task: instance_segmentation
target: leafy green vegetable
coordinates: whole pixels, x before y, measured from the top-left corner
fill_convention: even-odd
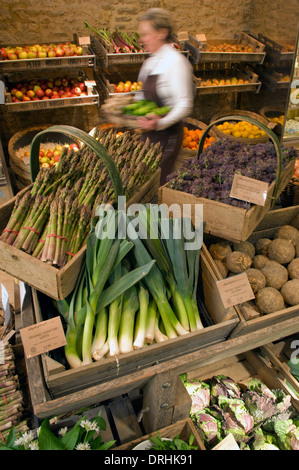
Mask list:
[[[152,450],[198,450],[198,447],[193,445],[194,440],[194,436],[195,435],[191,434],[190,435],[187,442],[181,439],[179,435],[176,436],[172,439],[167,439],[161,438],[160,434],[161,433],[157,432],[157,436],[153,436],[149,439],[152,444]]]

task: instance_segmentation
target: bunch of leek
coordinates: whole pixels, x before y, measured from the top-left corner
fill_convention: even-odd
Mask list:
[[[123,296],[127,295],[131,288],[148,274],[155,262],[151,260],[147,263],[134,269],[124,270],[124,260],[134,245],[127,240],[118,237],[117,221],[118,217],[116,211],[107,211],[107,217],[101,217],[96,227],[92,229],[87,240],[86,261],[78,279],[75,289],[68,299],[57,302],[57,308],[67,322],[65,356],[71,368],[77,367],[88,364],[103,357],[108,351],[108,330],[109,332],[109,340],[113,345],[113,328],[117,331],[118,322],[116,318],[114,325],[108,322],[108,313],[117,308],[117,304],[121,302]]]

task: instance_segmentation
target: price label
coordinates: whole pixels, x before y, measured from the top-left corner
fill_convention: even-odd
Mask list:
[[[267,199],[268,189],[269,186],[268,183],[264,182],[251,178],[236,174],[235,173],[230,194],[230,197],[234,198],[254,204],[261,206],[264,206]]]
[[[211,449],[214,450],[240,450],[240,449],[233,435],[232,434],[228,434],[221,442]]]
[[[204,34],[196,34],[196,37],[197,41],[202,42],[206,42],[207,40],[206,35]]]
[[[78,39],[79,45],[83,46],[84,45],[90,45],[91,42],[90,37],[91,36],[86,36],[88,37],[79,37]]]
[[[188,41],[189,39],[189,33],[186,31],[181,31],[183,32],[178,32],[177,37],[178,35],[178,40],[181,41]]]
[[[246,273],[242,273],[222,280],[217,281],[217,286],[224,308],[229,308],[243,303],[247,301],[255,298],[254,294],[251,287]]]
[[[60,317],[58,316],[51,319],[20,329],[20,333],[25,353],[27,358],[33,357],[61,347],[67,344]]]

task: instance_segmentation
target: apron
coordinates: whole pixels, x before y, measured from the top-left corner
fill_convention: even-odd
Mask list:
[[[160,183],[161,185],[165,184],[167,175],[171,174],[176,157],[180,150],[183,139],[183,121],[176,123],[168,128],[162,130],[145,132],[141,137],[141,140],[145,141],[148,137],[153,144],[160,142],[163,153],[162,160],[160,164],[161,172],[161,176]],[[143,88],[144,98],[150,101],[155,101],[159,107],[163,106],[163,103],[157,94],[157,83],[158,75],[149,75],[144,82]]]

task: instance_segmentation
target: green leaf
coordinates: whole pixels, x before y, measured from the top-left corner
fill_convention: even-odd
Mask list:
[[[40,430],[38,436],[38,442],[39,450],[63,450],[63,448],[61,442],[50,429],[49,419],[44,419],[40,427]]]
[[[60,440],[63,450],[73,450],[77,444],[79,442],[80,442],[79,438],[82,433],[83,430],[77,422],[72,429],[69,430]]]

